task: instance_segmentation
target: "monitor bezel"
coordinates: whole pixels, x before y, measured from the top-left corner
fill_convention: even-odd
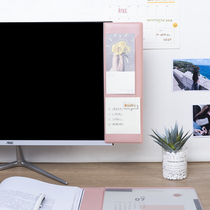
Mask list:
[[[13,146],[103,146],[114,145],[111,143],[106,143],[105,140],[68,140],[0,140],[0,145]]]

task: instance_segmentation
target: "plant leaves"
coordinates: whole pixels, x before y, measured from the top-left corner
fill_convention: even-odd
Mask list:
[[[165,150],[170,151],[174,150],[170,147],[171,146],[167,144],[167,140],[166,142],[164,138],[163,140],[163,137],[158,134],[157,131],[152,130],[156,136],[152,135],[149,135],[156,140],[153,141],[155,142],[165,149]]]
[[[162,142],[156,141],[154,139],[154,143],[155,142],[158,144],[167,151],[168,151],[172,152],[173,150],[171,147],[166,144],[160,143]]]
[[[180,140],[180,144],[176,147],[175,152],[176,152],[182,148],[187,141],[191,136],[193,134],[191,134],[185,138],[181,141]],[[189,132],[188,131],[188,133],[189,133]]]
[[[156,131],[152,130],[154,134],[155,135],[149,135],[156,140],[153,141],[155,142],[165,149],[166,151],[173,152],[173,151],[176,152],[181,149],[190,137],[191,137],[192,133],[189,136],[189,130],[185,135],[183,131],[183,127],[182,125],[180,132],[178,129],[178,125],[176,121],[174,128],[171,127],[171,131],[165,127],[164,126],[165,134],[166,135],[161,135]]]
[[[160,139],[165,142],[166,142],[165,137],[160,135],[157,131],[152,130],[155,135]]]

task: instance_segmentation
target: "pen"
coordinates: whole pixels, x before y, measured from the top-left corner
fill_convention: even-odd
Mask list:
[[[36,202],[33,210],[39,210],[39,208],[40,208],[42,203],[45,198],[45,197],[44,193],[41,193],[38,198]]]

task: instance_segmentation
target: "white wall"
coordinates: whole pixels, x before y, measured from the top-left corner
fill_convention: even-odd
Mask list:
[[[107,162],[122,161],[132,161],[136,162],[153,161],[162,161],[161,148],[147,135],[151,134],[151,128],[159,130],[162,134],[164,131],[164,126],[169,127],[174,126],[176,120],[181,128],[182,124],[185,131],[192,130],[192,104],[210,104],[210,92],[172,92],[172,76],[171,71],[173,58],[210,58],[210,0],[204,0],[200,1],[192,0],[180,0],[180,48],[168,50],[144,50],[144,114],[143,118],[144,126],[144,143],[140,144],[117,144],[113,146],[102,147],[98,146],[84,147],[72,146],[74,147],[51,146],[35,147],[23,147],[26,160],[33,162],[97,162],[103,161]],[[73,20],[103,20],[104,14],[104,10],[102,0],[80,0],[74,1],[60,0],[10,0],[12,1],[3,0],[0,4],[0,21],[55,21],[64,20],[68,21]],[[189,161],[210,161],[210,138],[198,138],[192,137],[187,143]],[[15,148],[12,147],[0,146],[0,162],[14,161],[15,157]]]

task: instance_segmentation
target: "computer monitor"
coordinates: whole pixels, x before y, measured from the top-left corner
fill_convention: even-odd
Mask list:
[[[1,33],[1,74],[0,78],[1,96],[0,125],[1,129],[0,136],[0,145],[107,145],[104,141],[104,101],[103,68],[103,22],[16,22],[11,23],[0,23]]]
[[[103,44],[103,22],[10,22],[0,23],[1,55],[0,92],[0,145],[16,145],[17,161],[1,166],[0,171],[15,166],[24,166],[63,183],[68,183],[36,167],[25,161],[21,148],[21,145],[111,145],[105,143],[104,113]]]

